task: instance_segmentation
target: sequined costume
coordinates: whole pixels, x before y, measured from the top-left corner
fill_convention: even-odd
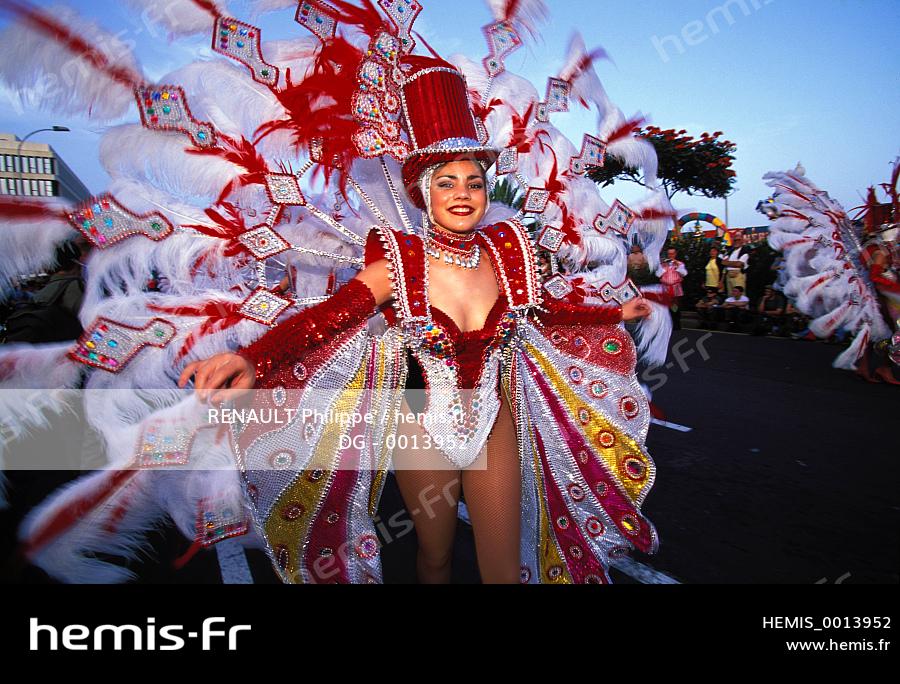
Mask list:
[[[243,353],[258,361],[277,358],[260,377],[261,386],[271,389],[271,407],[288,405],[297,394],[329,393],[329,405],[354,405],[385,417],[405,384],[407,347],[424,369],[429,400],[426,412],[457,417],[453,434],[465,446],[444,453],[456,468],[470,464],[483,446],[500,408],[500,390],[509,396],[516,420],[522,483],[522,582],[608,582],[608,561],[634,547],[652,553],[658,543],[653,525],[640,514],[640,505],[653,483],[655,467],[643,447],[650,416],[648,406],[634,375],[635,351],[629,335],[620,327],[620,306],[599,307],[558,300],[540,289],[528,233],[514,221],[482,228],[480,238],[504,287],[483,330],[472,333],[475,349],[458,354],[453,345],[468,334],[459,332],[447,315],[432,307],[430,316],[413,317],[413,312],[429,309],[425,288],[427,264],[420,237],[380,229],[370,234],[366,259],[387,258],[392,265],[394,301],[381,312],[390,324],[382,335],[370,335],[366,321],[375,301],[356,280],[344,288],[354,296],[335,294],[336,301],[353,301],[352,319],[346,306],[312,315],[328,341],[304,354],[282,352],[295,330],[290,320]],[[390,428],[375,420],[361,447],[334,448],[335,444],[354,444],[354,426],[325,428],[315,434],[312,424],[299,419],[274,431],[251,427],[239,436],[250,491],[256,493],[256,513],[277,570],[285,581],[322,582],[379,581],[380,567],[371,517],[376,507],[389,454],[380,453]],[[458,390],[467,377],[476,377],[472,406],[465,403]],[[474,376],[462,357],[480,350],[479,337],[486,343]],[[275,486],[269,464],[286,458]],[[448,438],[442,422],[436,423],[435,442]],[[310,459],[327,468],[307,469]],[[340,558],[336,548],[354,549]],[[295,325],[305,328],[303,313]]]
[[[25,345],[0,349],[0,403],[5,433],[17,437],[44,426],[40,412],[16,391],[85,387],[83,396],[41,391],[42,408],[65,411],[67,401],[83,402],[89,426],[100,435],[102,468],[82,476],[33,510],[19,529],[25,558],[67,582],[123,582],[133,574],[110,557],[136,557],[148,531],[170,519],[191,545],[237,559],[245,547],[264,549],[284,582],[377,582],[383,579],[373,520],[391,458],[402,394],[420,380],[428,398],[421,410],[450,467],[465,467],[482,450],[505,397],[513,414],[521,473],[521,578],[523,582],[609,582],[609,561],[630,549],[655,550],[657,533],[639,511],[656,473],[643,446],[651,417],[633,370],[636,361],[664,364],[671,327],[665,294],[637,288],[626,276],[626,249],[637,242],[653,270],[675,213],[658,183],[656,152],[605,91],[592,63],[596,56],[576,34],[559,69],[540,90],[507,69],[504,60],[536,33],[545,10],[542,0],[488,0],[493,17],[483,29],[489,54],[481,61],[418,54],[414,21],[424,7],[416,0],[266,1],[261,13],[293,7],[304,36],[264,42],[260,28],[232,16],[220,0],[173,0],[159,13],[156,0],[132,0],[146,20],[175,40],[201,33],[217,57],[197,59],[154,83],[119,37],[67,9],[49,13],[23,1],[2,4],[16,16],[3,37],[20,48],[0,54],[0,79],[13,92],[31,88],[35,74],[65,79],[72,87],[48,91],[42,105],[61,113],[82,112],[112,125],[100,140],[100,157],[111,179],[109,190],[80,205],[5,198],[0,203],[0,289],[5,295],[18,275],[47,267],[58,244],[80,235],[92,245],[79,340],[38,348]],[[474,268],[483,251],[490,260],[501,292],[482,329],[464,332],[428,300],[427,265],[433,248],[422,178],[457,154],[483,165],[489,187],[503,181],[521,194],[513,207],[494,202],[478,235],[480,250],[447,258],[461,268]],[[299,411],[276,427],[254,419],[210,425],[206,408],[176,382],[186,365],[235,350],[253,359],[259,378],[253,406],[264,409],[302,408],[329,418],[305,421]],[[609,156],[642,171],[647,195],[631,204],[605,200],[587,172]],[[393,302],[379,311],[356,271],[387,258],[393,287]],[[553,124],[572,104],[597,110],[596,126],[574,144]],[[622,304],[639,295],[659,300],[630,335],[620,323]],[[539,279],[535,251],[546,254],[552,273]],[[342,422],[348,412],[372,416],[371,423]]]

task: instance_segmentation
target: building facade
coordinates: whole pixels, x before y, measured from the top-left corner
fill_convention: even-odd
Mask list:
[[[86,201],[92,195],[84,184],[48,144],[28,141],[23,143],[14,135],[0,132],[0,195],[26,197],[57,197],[77,203]]]

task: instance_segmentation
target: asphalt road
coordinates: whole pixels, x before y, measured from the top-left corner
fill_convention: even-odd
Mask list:
[[[900,388],[866,383],[850,373],[829,367],[840,348],[824,344],[689,330],[674,333],[671,369],[644,376],[668,422],[692,428],[686,432],[653,424],[647,443],[657,467],[656,483],[642,508],[660,535],[660,551],[652,557],[637,553],[629,567],[611,569],[613,582],[674,581],[685,583],[897,583],[900,564],[900,477],[897,422]],[[170,563],[190,545],[170,527],[152,535],[153,556],[134,567],[142,582],[220,582],[215,552],[201,552],[182,569],[174,572]],[[384,545],[382,552],[385,583],[415,583],[415,535],[413,531]],[[479,582],[471,527],[460,522],[455,548],[453,582]],[[378,513],[384,521],[402,509],[402,499],[390,477]],[[278,582],[261,551],[247,553],[256,583]],[[3,574],[14,581],[47,581],[37,569],[14,567]],[[39,499],[46,483],[29,490],[27,481],[16,497],[23,504]],[[8,511],[1,526],[9,543],[12,521]]]
[[[684,357],[685,371],[677,363],[653,397],[669,421],[693,428],[686,433],[654,425],[647,443],[657,467],[656,482],[642,509],[658,528],[661,542],[658,554],[637,559],[685,583],[897,583],[900,579],[900,451],[897,447],[900,387],[869,384],[852,373],[829,367],[842,348],[821,343],[718,333],[691,330],[675,333],[672,349],[697,350],[698,339],[708,358],[697,353]]]

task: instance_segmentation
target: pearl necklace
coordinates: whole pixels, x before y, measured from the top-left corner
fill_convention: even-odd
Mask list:
[[[477,268],[480,260],[480,250],[476,239],[476,231],[461,235],[445,229],[434,224],[427,232],[425,244],[425,250],[428,255],[436,259],[442,259],[445,263],[462,268],[471,269]]]

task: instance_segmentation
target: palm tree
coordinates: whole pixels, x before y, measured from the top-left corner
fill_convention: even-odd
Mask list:
[[[496,183],[490,193],[490,197],[491,201],[501,203],[517,210],[522,207],[524,200],[524,196],[520,188],[517,183],[511,181],[508,177],[504,177]]]

